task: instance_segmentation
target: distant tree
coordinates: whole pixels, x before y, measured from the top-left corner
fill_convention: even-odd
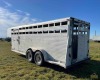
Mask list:
[[[5,41],[11,42],[11,38],[10,37],[6,37],[8,38],[5,38]]]
[[[1,38],[0,37],[0,41],[3,41],[5,39]]]

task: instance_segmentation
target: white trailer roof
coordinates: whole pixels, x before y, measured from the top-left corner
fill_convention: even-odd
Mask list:
[[[27,25],[23,25],[14,27],[11,27],[11,29],[21,28],[22,27],[33,26],[40,25],[53,23],[58,22],[66,21],[66,20],[74,17],[66,17],[68,18],[64,18],[53,20],[43,22],[35,23]],[[82,20],[75,18],[74,19],[78,21],[82,21],[84,20]],[[88,24],[91,24],[88,22],[84,21],[84,22]]]

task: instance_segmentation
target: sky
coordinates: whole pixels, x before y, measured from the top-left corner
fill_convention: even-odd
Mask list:
[[[100,35],[100,25],[99,27],[100,21],[100,0],[0,0],[0,37],[7,37],[7,30],[8,28],[20,25],[29,24],[33,23],[46,21],[51,20],[62,18],[69,17],[73,17],[87,21],[91,23],[90,30],[90,34],[91,38],[92,38],[96,30],[96,34],[99,35]]]

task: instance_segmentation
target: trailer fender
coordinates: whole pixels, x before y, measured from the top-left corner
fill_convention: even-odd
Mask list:
[[[33,53],[34,55],[36,51],[41,51],[43,55],[45,61],[49,60],[48,59],[48,53],[43,49],[38,49],[30,47],[28,50],[29,50],[29,49],[33,51]]]

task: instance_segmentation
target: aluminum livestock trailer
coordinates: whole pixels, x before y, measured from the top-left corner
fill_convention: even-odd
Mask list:
[[[27,56],[28,61],[33,62],[33,61],[38,65],[43,65],[45,61],[46,62],[47,62],[59,65],[65,68],[69,68],[68,67],[75,64],[86,60],[89,59],[89,39],[90,27],[90,23],[82,20],[77,19],[72,17],[67,17],[69,18],[65,18],[43,22],[27,25],[25,25],[14,27],[11,28],[11,32],[12,46],[12,51],[25,55]]]

